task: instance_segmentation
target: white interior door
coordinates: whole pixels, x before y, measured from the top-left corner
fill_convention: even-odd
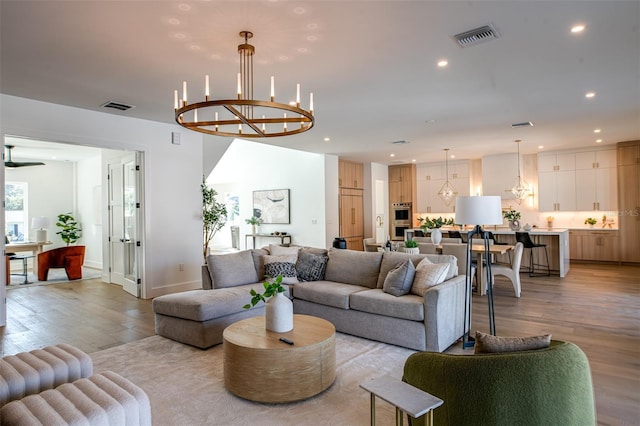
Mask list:
[[[139,217],[140,204],[139,199],[139,187],[140,163],[136,155],[132,154],[118,163],[112,163],[108,165],[109,173],[109,266],[110,283],[122,285],[124,290],[138,298],[141,294],[140,285],[141,281],[139,263],[140,258]]]

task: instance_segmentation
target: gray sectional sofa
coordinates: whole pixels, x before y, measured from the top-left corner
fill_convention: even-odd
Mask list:
[[[443,255],[408,254],[396,252],[377,253],[335,249],[297,248],[298,253],[294,276],[284,278],[294,283],[288,286],[289,295],[293,298],[294,313],[311,315],[323,318],[333,323],[338,331],[374,340],[418,350],[442,352],[462,336],[464,324],[465,275],[459,275],[455,256]],[[241,319],[264,314],[264,305],[260,304],[248,310],[241,307],[250,301],[250,288],[261,289],[265,274],[265,262],[272,262],[271,251],[267,248],[207,257],[207,273],[203,274],[203,289],[161,296],[153,300],[157,334],[204,349],[222,342],[222,332],[226,326]],[[426,257],[426,263],[440,264],[443,282],[425,287],[416,294],[405,287],[402,292],[388,288],[391,278],[412,270]],[[298,282],[300,278],[313,279]],[[273,251],[280,250],[270,246]]]

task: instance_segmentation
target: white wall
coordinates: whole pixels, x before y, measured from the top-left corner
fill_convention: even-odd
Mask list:
[[[222,201],[227,192],[239,196],[240,202],[240,220],[236,223],[240,228],[240,248],[245,249],[245,235],[251,232],[251,225],[246,224],[245,220],[253,215],[253,190],[290,189],[290,224],[262,224],[259,232],[269,234],[275,231],[284,231],[292,235],[292,244],[319,247],[326,247],[326,232],[325,195],[327,191],[324,178],[326,156],[273,146],[268,144],[236,139],[222,156],[207,181],[219,194],[217,200]],[[213,247],[231,246],[229,223],[214,238]],[[257,246],[280,242],[275,239],[265,239],[255,242]]]
[[[0,94],[0,129],[3,136],[7,134],[52,141],[106,148],[135,150],[144,152],[145,163],[144,172],[145,189],[143,210],[146,229],[143,242],[145,273],[143,280],[143,298],[149,298],[172,292],[201,287],[202,240],[201,231],[201,200],[199,188],[202,174],[202,134],[187,131],[177,125],[160,123],[74,108]],[[182,145],[171,145],[171,132],[180,132]],[[184,272],[179,271],[179,264],[184,264]],[[0,297],[5,294],[2,287]]]
[[[77,177],[75,186],[77,191],[77,214],[76,218],[81,225],[82,233],[82,238],[78,243],[86,246],[85,259],[85,266],[98,269],[102,269],[103,265],[103,249],[102,220],[101,213],[103,208],[102,195],[102,171],[101,154],[97,156],[79,161],[77,163]]]
[[[9,169],[5,169],[5,181],[26,182],[28,190],[27,201],[28,222],[26,226],[28,234],[24,239],[35,240],[34,232],[31,228],[31,218],[40,216],[49,218],[50,224],[47,234],[48,240],[55,243],[48,248],[61,247],[65,245],[56,233],[60,229],[55,226],[58,214],[71,212],[75,214],[75,163],[47,160],[45,166],[38,166]]]

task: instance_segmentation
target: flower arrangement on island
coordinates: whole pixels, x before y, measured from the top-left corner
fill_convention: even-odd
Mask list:
[[[419,227],[424,230],[431,229],[437,229],[445,225],[454,225],[454,218],[446,218],[440,217],[431,219],[428,216],[423,218],[421,216],[417,219],[420,224]]]

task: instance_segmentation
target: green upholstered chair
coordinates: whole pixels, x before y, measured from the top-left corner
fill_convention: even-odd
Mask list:
[[[550,347],[543,349],[505,353],[460,355],[426,352],[415,353],[408,358],[404,367],[404,381],[443,400],[444,404],[434,411],[434,425],[462,426],[466,425],[481,426],[570,425],[583,426],[596,424],[595,404],[589,363],[583,351],[572,343],[552,340]],[[424,417],[410,420],[411,425],[424,425]]]

